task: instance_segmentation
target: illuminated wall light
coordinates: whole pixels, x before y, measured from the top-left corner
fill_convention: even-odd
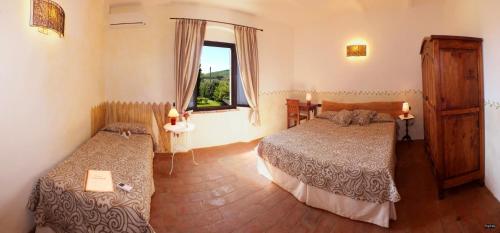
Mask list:
[[[38,27],[38,29],[41,33],[48,34],[48,30],[51,30],[57,33],[60,37],[64,37],[65,21],[65,15],[64,11],[61,6],[54,2],[50,0],[31,0],[31,11],[30,26],[34,27]]]
[[[347,57],[358,57],[362,56],[362,57],[366,56],[367,52],[366,53],[367,47],[367,45],[348,45],[347,48]]]

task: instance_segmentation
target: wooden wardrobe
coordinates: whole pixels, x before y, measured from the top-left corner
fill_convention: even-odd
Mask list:
[[[450,36],[441,36],[433,35],[424,39],[420,50],[422,66],[423,98],[424,124],[425,147],[433,166],[438,185],[438,195],[441,200],[444,196],[444,190],[456,186],[473,181],[477,181],[484,186],[484,114],[482,44],[482,39],[478,38]]]

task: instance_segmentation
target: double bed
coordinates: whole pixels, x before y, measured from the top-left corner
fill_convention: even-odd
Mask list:
[[[375,224],[384,227],[388,227],[390,219],[396,220],[395,202],[399,201],[400,197],[394,182],[394,172],[396,161],[395,147],[397,122],[374,122],[368,125],[350,125],[346,127],[338,125],[327,119],[314,119],[306,123],[265,138],[259,143],[257,161],[259,173],[271,180],[295,196],[298,200],[316,208],[320,208],[345,217]],[[400,114],[401,102],[388,102],[352,104],[344,104],[329,102],[323,102],[322,111],[333,111],[363,109],[367,109],[396,116]]]

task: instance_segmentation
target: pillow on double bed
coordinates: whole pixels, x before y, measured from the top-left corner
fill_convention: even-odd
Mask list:
[[[372,118],[372,122],[393,122],[395,121],[394,117],[387,113],[378,113]]]
[[[353,111],[353,115],[352,124],[357,124],[362,126],[370,124],[373,118],[374,117],[378,114],[377,113],[376,111],[368,110],[362,110],[358,109]]]
[[[325,111],[321,113],[317,116],[317,118],[324,119],[331,121],[337,124],[345,127],[350,125],[354,117],[354,113],[352,111],[346,110],[342,110],[338,112],[336,111]]]
[[[101,130],[105,131],[114,132],[120,133],[125,131],[129,131],[133,134],[150,134],[149,130],[147,128],[144,124],[140,123],[131,123],[119,122],[116,122],[108,124]]]
[[[322,112],[316,116],[317,118],[324,119],[332,120],[338,112],[334,111],[324,111]]]
[[[352,111],[346,110],[341,110],[334,115],[332,119],[329,119],[332,121],[341,126],[343,126],[345,127],[350,125],[353,119],[354,115]]]

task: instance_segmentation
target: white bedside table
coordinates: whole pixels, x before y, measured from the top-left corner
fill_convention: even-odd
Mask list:
[[[195,156],[191,144],[191,140],[190,133],[195,129],[195,125],[191,123],[181,122],[177,122],[177,124],[175,125],[168,124],[164,125],[164,129],[168,132],[172,132],[171,141],[172,158],[171,163],[171,168],[169,174],[171,175],[173,171],[174,163],[174,158],[176,153],[183,152],[187,153],[187,152],[191,151],[193,163],[198,166],[198,164],[195,160]]]
[[[406,134],[405,135],[402,139],[402,141],[412,141],[412,140],[409,134],[408,129],[409,125],[409,121],[415,118],[413,115],[409,114],[405,117],[404,115],[399,115],[399,119],[403,121],[405,121],[406,130]]]

